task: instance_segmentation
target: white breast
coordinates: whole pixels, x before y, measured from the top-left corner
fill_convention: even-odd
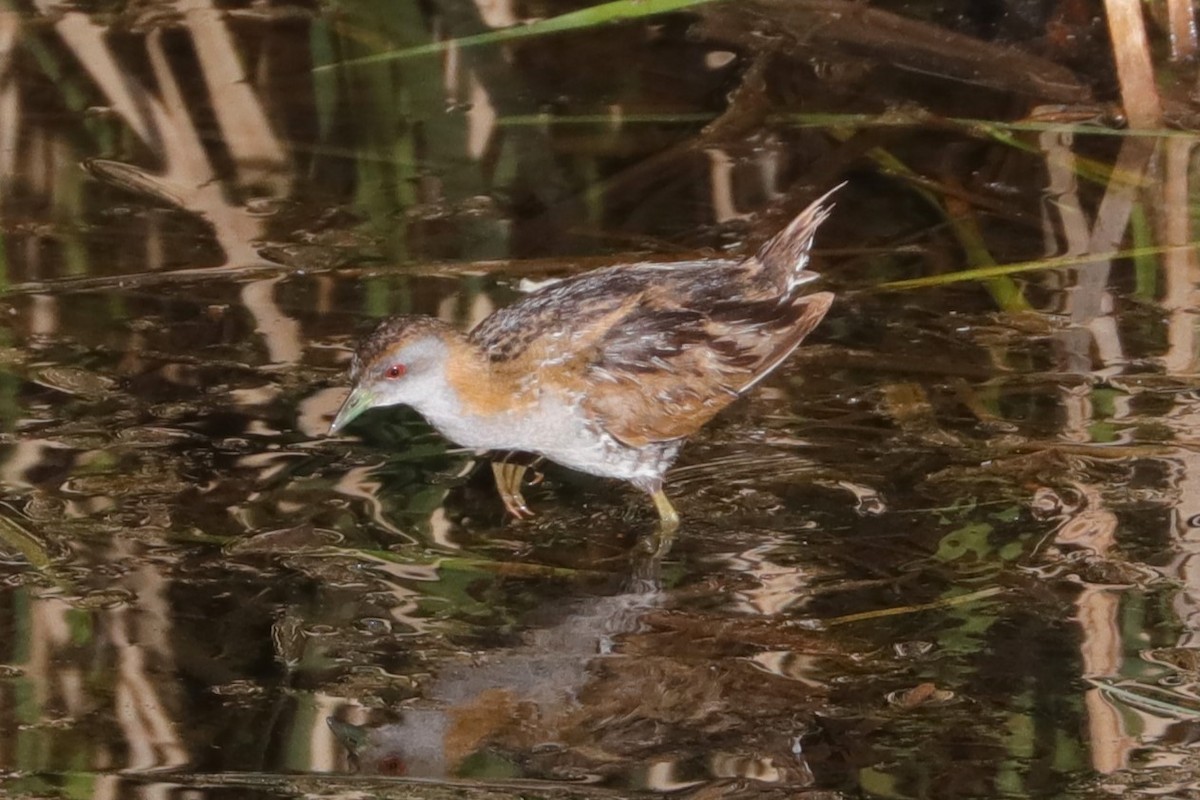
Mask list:
[[[627,447],[602,430],[588,423],[577,411],[577,401],[549,394],[542,395],[535,409],[525,409],[518,413],[481,417],[466,412],[450,392],[432,392],[425,401],[414,406],[443,436],[464,447],[493,450],[515,450],[539,454],[558,464],[590,474],[628,480],[639,478],[651,479],[662,476],[658,460],[635,448]]]

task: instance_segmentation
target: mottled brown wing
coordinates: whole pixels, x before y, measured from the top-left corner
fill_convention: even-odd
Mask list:
[[[588,380],[597,386],[583,402],[612,436],[634,447],[686,437],[778,366],[818,324],[832,303],[833,294],[826,292],[791,299],[719,304],[706,312],[683,308],[645,307],[634,311],[598,343],[586,368]]]
[[[581,352],[590,352],[600,338],[637,306],[648,287],[659,274],[642,265],[633,265],[598,271],[550,285],[491,315],[470,332],[470,337],[495,363],[528,361],[534,363],[560,363]],[[667,267],[667,275],[685,271],[688,264]]]

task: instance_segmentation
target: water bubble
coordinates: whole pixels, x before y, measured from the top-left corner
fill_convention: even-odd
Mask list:
[[[387,619],[376,617],[363,617],[354,621],[353,625],[354,629],[362,633],[374,636],[387,634],[391,632],[392,628],[391,622]]]
[[[931,682],[925,682],[908,689],[892,691],[885,698],[889,705],[905,709],[912,709],[923,706],[945,705],[957,698],[953,691],[941,689]]]

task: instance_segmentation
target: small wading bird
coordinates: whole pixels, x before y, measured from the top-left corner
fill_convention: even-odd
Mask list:
[[[466,335],[437,318],[403,315],[386,320],[358,346],[351,367],[352,390],[331,424],[333,434],[370,408],[402,404],[413,407],[447,439],[470,448],[527,452],[586,473],[628,481],[652,497],[665,532],[677,528],[679,517],[663,491],[663,478],[687,437],[778,367],[824,317],[833,300],[832,292],[805,293],[818,274],[806,270],[815,232],[831,211],[825,194],[750,257],[740,262],[641,263],[601,269],[549,285],[490,315]],[[518,518],[530,514],[520,491],[526,466],[500,460],[493,463],[495,481],[507,509]]]

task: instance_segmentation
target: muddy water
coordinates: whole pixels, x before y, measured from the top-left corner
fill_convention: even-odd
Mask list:
[[[1196,282],[1190,199],[1194,139],[1183,134],[1113,137],[1112,78],[1102,27],[1072,7],[803,3],[757,1],[573,32],[419,54],[395,52],[574,9],[502,3],[146,4],[96,12],[48,2],[0,10],[0,789],[13,797],[300,797],[358,793],[402,797],[618,797],[640,792],[690,796],[907,798],[1195,796],[1200,619]],[[536,281],[623,260],[743,256],[817,194],[844,179],[834,215],[820,232],[815,265],[840,297],[810,345],[689,443],[667,486],[685,525],[665,557],[646,554],[654,511],[631,489],[552,468],[526,494],[539,516],[522,524],[506,520],[482,458],[446,443],[406,410],[374,413],[341,437],[326,436],[354,339],[388,313],[427,312],[468,327]],[[1174,117],[1187,124],[1187,70],[1162,77]],[[1021,263],[1011,273],[954,273]]]

